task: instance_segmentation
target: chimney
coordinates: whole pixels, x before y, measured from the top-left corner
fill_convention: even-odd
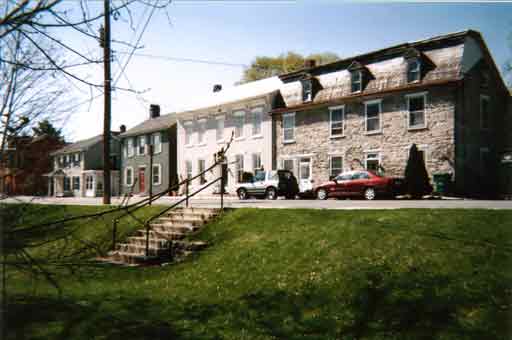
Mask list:
[[[120,133],[122,133],[126,132],[126,126],[124,124],[120,125],[120,129],[119,127]]]
[[[312,59],[305,59],[304,64],[304,68],[306,69],[310,69],[316,67],[316,60]]]
[[[160,106],[155,104],[151,104],[150,107],[150,119],[152,119],[156,118],[160,116]]]
[[[215,84],[213,87],[213,91],[214,93],[219,92],[222,90],[222,85],[220,84]]]

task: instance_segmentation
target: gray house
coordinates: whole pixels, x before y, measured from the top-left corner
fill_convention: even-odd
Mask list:
[[[69,144],[51,154],[53,166],[53,171],[45,175],[48,177],[49,196],[55,196],[59,197],[66,196],[95,197],[103,195],[103,136],[99,135],[94,137]],[[111,165],[111,191],[112,195],[119,195],[119,177],[120,153],[119,132],[112,132],[110,149]]]
[[[153,193],[158,193],[164,190],[177,181],[176,160],[176,144],[177,138],[175,114],[168,114],[160,116],[160,107],[157,105],[151,105],[149,119],[130,129],[120,134],[123,153],[121,160],[121,188],[122,193],[130,193],[142,195],[147,195],[151,183]],[[151,170],[150,165],[149,145],[153,145],[153,163]],[[149,182],[152,177],[152,183]]]

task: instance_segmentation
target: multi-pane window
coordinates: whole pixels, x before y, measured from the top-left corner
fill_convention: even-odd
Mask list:
[[[252,112],[252,135],[259,135],[261,134],[262,114],[262,113],[261,109],[257,109]]]
[[[235,134],[234,137],[237,138],[242,138],[244,135],[245,112],[236,112],[233,117],[234,121]]]
[[[199,161],[198,159],[198,171],[201,175],[200,176],[200,183],[201,185],[206,183],[206,177],[204,172],[205,170],[205,161],[204,159],[200,159]]]
[[[224,117],[220,117],[216,119],[216,140],[219,141],[223,141],[224,139]]]
[[[366,128],[366,132],[379,132],[381,128],[380,120],[381,106],[381,101],[379,100],[377,101],[371,101],[365,103],[365,112],[366,122],[365,126]]]
[[[256,174],[256,171],[262,169],[261,156],[261,154],[259,153],[256,153],[252,154],[252,163],[253,173]]]
[[[299,167],[299,171],[300,179],[306,180],[311,178],[311,158],[307,157],[309,158],[301,158],[300,160]]]
[[[91,175],[87,175],[86,177],[86,181],[85,185],[87,190],[92,190],[93,188],[93,176]]]
[[[131,167],[127,167],[126,169],[125,167],[125,185],[129,186],[133,185],[133,169]],[[92,188],[92,185],[91,186]]]
[[[339,137],[344,135],[344,108],[345,107],[341,106],[340,107],[330,108],[330,133],[331,137]]]
[[[80,190],[80,177],[74,176],[73,179],[73,190]]]
[[[188,179],[192,178],[193,174],[192,173],[192,161],[188,160],[186,162],[186,174]]]
[[[160,153],[162,151],[161,134],[160,132],[156,132],[158,133],[153,133],[151,136],[153,148],[153,153],[156,154]]]
[[[243,179],[244,165],[244,159],[243,155],[239,154],[241,155],[236,155],[235,161],[235,165],[237,180],[238,183],[241,183]]]
[[[423,92],[422,94],[415,94],[407,96],[408,118],[408,128],[422,128],[426,127],[425,106],[426,108],[426,96]]]
[[[189,123],[184,126],[185,136],[185,145],[191,145],[192,141],[192,132],[193,132],[192,128],[192,124],[190,123]]]
[[[303,96],[303,100],[304,102],[308,102],[312,100],[313,98],[312,84],[311,80],[306,80],[302,81]]]
[[[200,144],[201,144],[204,142],[204,138],[206,129],[206,120],[204,119],[199,121],[198,120],[197,127],[198,139],[197,143]]]
[[[407,62],[407,81],[410,83],[419,81],[421,78],[421,64],[420,60],[416,59],[412,59]]]
[[[283,142],[293,142],[295,138],[294,139],[295,121],[295,113],[292,113],[288,114],[284,114],[282,119],[283,125]]]
[[[294,160],[292,159],[284,159],[283,162],[283,168],[284,170],[288,170],[292,172],[296,172],[294,170]]]
[[[161,183],[161,165],[159,164],[154,164],[152,168],[152,184],[155,185],[160,185]]]
[[[138,137],[138,144],[137,149],[138,155],[144,155],[145,153],[146,140],[146,136],[144,135]]]
[[[128,138],[127,141],[127,153],[128,157],[132,157],[134,154],[134,139],[132,138]]]
[[[365,154],[365,169],[373,172],[378,172],[380,167],[380,154],[377,152],[370,152]]]
[[[362,91],[362,72],[360,71],[354,71],[352,72],[351,73],[351,92],[353,93]]]
[[[489,97],[481,94],[480,99],[480,125],[481,129],[488,129],[490,128],[490,124],[489,103]]]
[[[342,156],[331,156],[330,159],[330,176],[331,178],[335,177],[341,173],[343,172],[343,160]]]
[[[63,186],[64,186],[63,190],[66,191],[70,191],[71,189],[71,178],[69,177],[64,177],[64,181]]]

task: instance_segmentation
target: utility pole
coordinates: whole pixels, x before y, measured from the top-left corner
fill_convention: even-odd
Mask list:
[[[103,47],[104,53],[104,109],[103,144],[103,204],[111,204],[111,180],[110,176],[111,170],[110,158],[111,122],[111,52],[110,48],[111,40],[110,13],[110,0],[104,0],[104,30],[102,27],[100,34],[100,46]]]

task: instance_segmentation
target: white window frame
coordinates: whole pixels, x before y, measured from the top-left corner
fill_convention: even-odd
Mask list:
[[[184,135],[185,139],[184,141],[184,145],[188,147],[192,146],[193,144],[192,135],[193,137],[193,123],[190,121],[183,123]]]
[[[197,145],[199,146],[206,145],[206,141],[205,140],[206,136],[207,124],[207,119],[205,118],[201,119],[200,118],[197,122]]]
[[[407,107],[407,126],[408,130],[416,130],[423,129],[427,128],[428,124],[427,123],[427,93],[426,91],[424,92],[414,93],[405,95],[406,99]],[[424,121],[423,125],[413,126],[410,125],[410,113],[411,115],[410,106],[410,99],[413,98],[417,98],[419,97],[423,97],[424,102],[423,117],[423,121]]]
[[[94,186],[94,176],[91,174],[86,174],[85,177],[85,189],[88,190],[93,190]]]
[[[329,107],[329,130],[330,138],[333,139],[338,138],[345,137],[345,105],[341,105],[339,106]],[[333,135],[332,133],[333,123],[339,123],[339,121],[333,122],[332,115],[334,110],[335,111],[337,110],[342,110],[342,121],[341,119],[342,127],[342,134],[338,135]]]
[[[312,180],[313,176],[313,158],[310,156],[305,156],[303,157],[298,157],[298,177],[299,181],[304,180]],[[301,167],[303,163],[307,163],[301,160],[306,158],[310,159],[309,160],[309,177],[307,178],[302,179],[301,176],[302,175],[301,171]]]
[[[151,135],[152,142],[153,146],[153,154],[158,154],[162,152],[162,133],[160,132],[156,132]],[[158,140],[158,143],[155,143],[155,140]],[[156,138],[157,137],[159,138]]]
[[[145,154],[146,150],[146,143],[147,145],[146,136],[144,135],[139,135],[141,136],[137,136],[137,155],[140,156],[146,155]],[[143,151],[141,154],[141,141],[144,141]]]
[[[186,178],[188,179],[193,177],[193,162],[190,160],[186,160],[185,163],[185,170]],[[190,163],[190,171],[189,173],[189,168],[188,166]]]
[[[225,116],[223,115],[221,116],[216,117],[216,140],[218,143],[222,143],[226,140],[224,138],[225,132],[224,133],[225,126]],[[220,125],[222,125],[222,130],[220,133]],[[219,138],[219,134],[220,136],[222,138]]]
[[[354,71],[350,72],[350,85],[351,93],[361,93],[363,88],[363,75],[362,71],[358,70],[360,71]],[[353,80],[353,74],[359,74],[359,81],[355,82]],[[354,83],[359,83],[359,89],[355,91],[352,90],[353,88]]]
[[[157,163],[152,165],[154,167],[150,170],[152,171],[151,175],[152,183],[153,181],[152,185],[161,185],[162,181],[162,171],[161,164]],[[153,170],[155,169],[153,168],[158,168],[158,181],[155,182],[155,178]]]
[[[311,102],[313,99],[313,84],[311,80],[309,79],[305,80],[304,79],[301,83],[302,87],[302,98],[304,103]],[[309,88],[309,91],[306,92],[305,84],[307,84]]]
[[[246,115],[245,111],[237,111],[233,113],[233,115],[235,124],[234,125],[234,140],[241,140],[245,138],[245,131]],[[241,135],[237,136],[237,130],[240,129],[240,134]],[[238,125],[241,123],[241,126]]]
[[[332,159],[335,158],[341,158],[341,163],[342,161],[340,174],[344,172],[345,159],[343,155],[341,154],[332,154],[330,155],[329,156],[329,177],[333,176],[332,173],[333,168],[332,165]]]
[[[295,134],[296,120],[296,116],[295,112],[291,112],[293,113],[286,113],[282,115],[282,134],[283,144],[294,143],[295,141]],[[285,119],[290,117],[293,117],[293,127],[289,128],[285,128]],[[289,130],[290,128],[293,132],[293,139],[288,139],[290,140],[285,139],[285,130]]]
[[[262,168],[261,152],[257,152],[252,154],[252,164],[253,172],[255,175],[257,170],[261,170]],[[256,160],[259,159],[259,167],[257,167],[255,163],[257,163]]]
[[[129,137],[128,139],[127,137],[127,154],[128,158],[130,158],[134,156],[134,150],[135,152],[134,145],[134,139],[133,137]]]
[[[412,58],[406,61],[407,65],[406,75],[407,83],[410,84],[417,83],[421,81],[421,71],[422,65],[421,60],[420,60],[417,58]],[[412,70],[409,68],[411,62],[416,62],[418,65],[418,71],[417,69],[418,75],[418,79],[411,81],[409,81],[409,74]]]
[[[240,153],[235,155],[235,169],[236,179],[236,183],[240,183],[240,180],[243,176],[244,171],[245,167],[245,163],[244,154]],[[241,162],[241,165],[239,161],[238,161],[240,158]]]
[[[364,102],[365,112],[365,120],[364,125],[365,123],[365,132],[367,135],[376,134],[382,133],[382,99],[378,99],[374,100],[366,101]],[[379,121],[379,129],[375,130],[368,131],[368,123],[367,125],[368,120],[367,109],[369,105],[373,105],[374,104],[378,104],[379,108],[379,113],[378,117]],[[374,119],[376,118],[372,118],[370,119]]]
[[[134,176],[134,172],[133,167],[129,166],[130,167],[126,167],[124,173],[124,182],[125,186],[132,186],[133,184]],[[131,180],[132,181],[128,182],[128,174],[127,176],[128,170],[131,170]]]
[[[204,159],[198,159],[197,162],[198,168],[197,173],[200,174],[200,173],[205,171],[206,169],[206,160]],[[199,181],[200,185],[202,185],[206,183],[206,174],[201,175],[203,176],[199,176]],[[203,169],[202,170],[200,165],[202,161],[204,165]]]
[[[381,150],[369,150],[364,152],[364,160],[365,170],[369,171],[368,168],[368,160],[377,160],[378,162],[378,166],[377,171],[379,171],[379,168],[382,167],[382,155],[380,151]],[[379,157],[369,159],[368,156],[370,154],[377,154],[378,156]]]
[[[263,109],[260,107],[257,108],[253,108],[251,112],[252,116],[252,124],[251,128],[252,138],[262,137],[262,133],[263,113]],[[257,121],[256,117],[259,116],[259,132],[255,133],[255,129],[257,125]]]
[[[490,106],[490,96],[482,94],[481,93],[479,100],[479,111],[480,129],[483,130],[490,130],[491,124],[490,125],[491,119],[489,110]],[[482,108],[483,108],[482,102],[487,100],[487,108],[488,112],[487,113],[488,117],[488,122],[489,126],[485,127],[483,125],[483,112]]]
[[[291,161],[292,163],[292,169],[289,171],[291,171],[296,175],[297,175],[296,172],[297,171],[296,166],[296,158],[292,157],[282,157],[284,158],[280,158],[280,168],[282,169],[286,169],[284,166],[285,161]],[[287,170],[289,170],[288,168]]]

